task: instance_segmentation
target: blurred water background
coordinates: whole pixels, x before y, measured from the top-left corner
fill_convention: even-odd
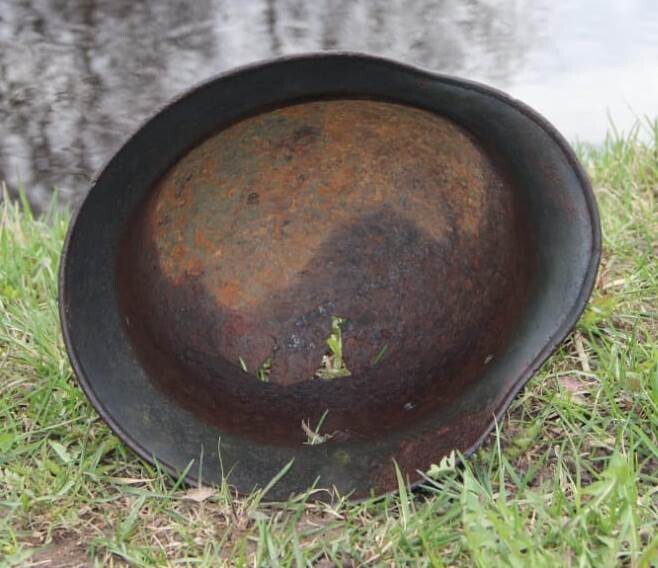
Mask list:
[[[638,119],[658,117],[658,1],[649,0],[338,0],[325,2],[293,0],[0,0],[0,176],[14,192],[21,183],[33,204],[42,208],[56,188],[63,200],[76,202],[84,193],[97,169],[108,159],[137,124],[173,96],[196,83],[231,67],[273,56],[319,50],[356,50],[387,56],[440,71],[491,84],[530,104],[553,122],[570,141],[597,144],[603,140],[611,117],[620,131],[628,131]]]

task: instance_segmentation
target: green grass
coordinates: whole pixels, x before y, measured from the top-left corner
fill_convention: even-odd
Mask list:
[[[658,566],[658,217],[658,159],[656,145],[642,145],[634,134],[610,137],[601,149],[579,149],[597,191],[604,232],[604,257],[592,301],[576,329],[515,401],[506,417],[481,450],[460,466],[460,456],[445,459],[430,470],[423,491],[412,493],[399,473],[399,495],[356,504],[337,498],[330,504],[312,504],[307,493],[282,504],[268,503],[266,492],[237,499],[227,485],[215,490],[189,489],[157,468],[139,461],[101,422],[75,383],[59,335],[56,299],[57,262],[68,219],[64,213],[37,219],[5,200],[0,215],[0,565],[159,565],[340,566],[344,565],[511,566]],[[651,130],[658,140],[658,124]]]
[[[338,316],[331,316],[331,332],[326,341],[329,352],[322,357],[322,365],[316,372],[316,377],[326,380],[331,380],[342,377],[349,377],[351,373],[346,366],[343,354],[342,333],[341,326],[345,324],[346,320]]]

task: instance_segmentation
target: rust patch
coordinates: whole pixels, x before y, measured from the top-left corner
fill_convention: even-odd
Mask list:
[[[186,155],[153,190],[135,218],[121,253],[120,296],[132,323],[129,330],[135,346],[161,388],[216,426],[276,444],[302,444],[301,419],[316,421],[329,409],[325,429],[337,433],[335,441],[374,439],[454,403],[483,372],[489,356],[497,353],[513,330],[526,295],[532,261],[513,189],[483,150],[457,125],[426,111],[395,104],[360,100],[339,100],[299,104],[252,117],[216,134]],[[332,314],[347,318],[343,331],[345,361],[353,376],[339,381],[323,381],[312,378],[324,355]],[[240,370],[240,357],[252,371],[271,356],[273,364],[267,385]],[[372,362],[386,345],[386,358],[376,366]]]
[[[203,285],[226,309],[243,309],[263,303],[274,289],[285,289],[316,253],[332,227],[353,222],[380,206],[412,222],[436,240],[449,240],[451,230],[464,237],[477,238],[482,219],[490,169],[485,156],[461,129],[438,116],[413,108],[373,101],[332,101],[288,107],[238,123],[197,147],[162,180],[144,220],[153,227],[153,243],[160,257],[163,275],[177,282],[192,258],[205,264]],[[224,298],[218,292],[226,280],[235,283],[243,294]],[[221,264],[211,255],[221,250]]]

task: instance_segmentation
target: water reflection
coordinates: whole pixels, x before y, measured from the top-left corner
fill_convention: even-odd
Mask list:
[[[591,54],[601,35],[596,26],[618,26],[620,9],[628,22],[642,20],[643,29],[627,30],[637,40],[658,31],[656,9],[652,0],[629,1],[622,10],[612,0],[591,5],[593,15],[604,19],[590,26],[581,18],[582,29],[574,28],[592,0],[580,2],[584,9],[571,7],[568,2],[545,0],[336,0],[332,2],[311,2],[300,0],[96,0],[25,0],[2,3],[0,11],[0,176],[15,188],[20,178],[35,203],[43,204],[54,186],[70,199],[86,191],[91,177],[137,124],[179,91],[226,68],[275,55],[323,49],[351,49],[387,55],[449,73],[486,81],[516,94],[525,92],[529,103],[543,98],[550,119],[554,101],[544,95],[569,88],[559,81],[571,64],[566,58]],[[658,48],[640,40],[641,61],[658,61]],[[580,85],[586,93],[581,100],[590,105],[589,96],[601,101],[601,93],[588,92],[588,85]],[[631,55],[637,63],[637,53],[621,56],[621,67]],[[566,34],[563,23],[572,26]],[[566,135],[580,134],[577,128]]]

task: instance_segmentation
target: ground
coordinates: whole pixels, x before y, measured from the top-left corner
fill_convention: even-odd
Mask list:
[[[592,300],[574,331],[517,398],[497,430],[473,457],[464,461],[457,455],[436,465],[421,489],[411,493],[401,479],[399,495],[355,504],[336,496],[330,504],[312,504],[309,492],[283,503],[267,503],[267,493],[236,498],[228,485],[215,490],[184,487],[180,481],[137,459],[104,425],[76,385],[59,333],[56,298],[56,268],[69,215],[56,207],[47,217],[34,218],[24,206],[3,201],[0,211],[0,566],[170,565],[329,566],[377,565],[382,566],[658,566],[658,207],[658,121],[623,136],[612,133],[600,149],[579,148],[580,156],[592,179],[601,210],[605,252]],[[652,142],[639,142],[639,131]]]

